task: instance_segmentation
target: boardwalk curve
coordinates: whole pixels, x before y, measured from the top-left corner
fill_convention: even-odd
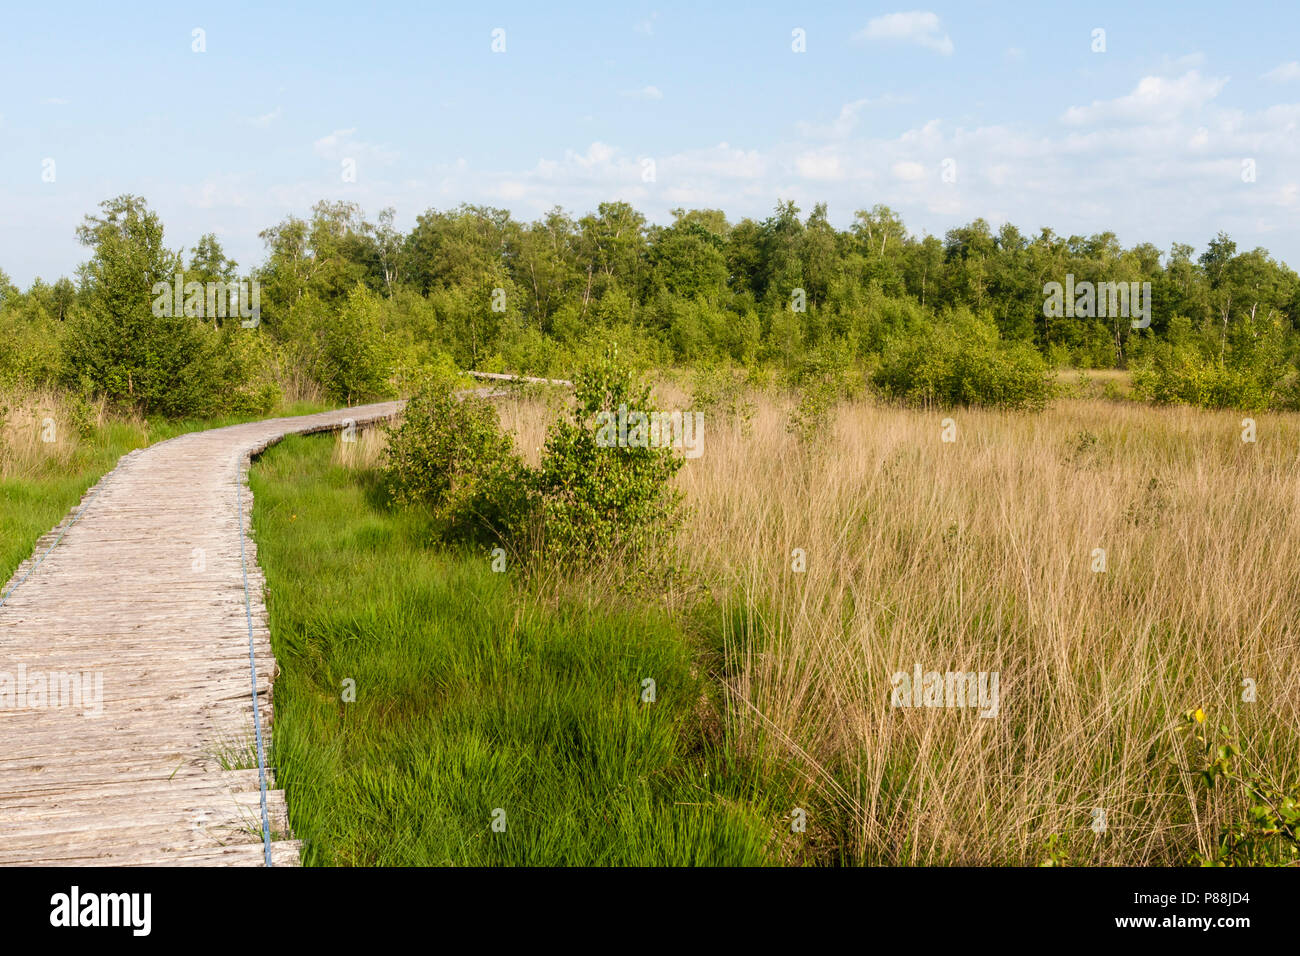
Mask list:
[[[259,785],[249,634],[251,625],[261,728],[269,739],[274,667],[255,546],[248,534],[253,499],[246,483],[250,457],[286,435],[342,428],[348,420],[360,425],[396,416],[401,403],[384,403],[295,418],[281,418],[184,435],[126,455],[40,543],[0,596],[0,865],[264,865],[262,790]],[[273,865],[298,865],[301,845],[290,837],[283,791],[269,789],[265,806]],[[251,614],[245,602],[245,563]]]

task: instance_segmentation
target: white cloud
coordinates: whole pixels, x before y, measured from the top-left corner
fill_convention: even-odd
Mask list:
[[[253,191],[233,176],[225,176],[206,180],[193,187],[189,186],[183,187],[180,191],[180,199],[195,209],[210,210],[220,208],[249,208],[253,206],[255,197]]]
[[[831,181],[843,179],[845,174],[840,158],[832,151],[821,150],[802,153],[795,157],[795,170],[803,177],[811,180],[824,181]]]
[[[912,11],[887,14],[870,20],[866,28],[856,34],[854,39],[899,41],[918,45],[944,55],[949,55],[955,50],[949,35],[941,31],[941,21],[936,13],[925,11]]]
[[[40,100],[43,105],[69,105],[70,101],[68,99],[56,97],[51,97]]]
[[[248,122],[253,126],[259,128],[267,128],[282,116],[282,107],[277,107],[268,113],[249,119]]]
[[[449,201],[506,201],[518,216],[534,217],[559,202],[572,211],[583,212],[613,198],[630,201],[656,222],[669,221],[669,210],[677,206],[722,208],[733,219],[769,215],[777,197],[792,199],[806,212],[816,201],[828,201],[834,220],[846,224],[853,211],[881,201],[900,211],[911,230],[941,233],[978,216],[1014,223],[1030,236],[1046,225],[1064,236],[1113,229],[1125,243],[1150,241],[1165,249],[1175,240],[1202,244],[1221,228],[1251,244],[1286,234],[1300,200],[1296,176],[1285,173],[1300,166],[1300,103],[1276,105],[1250,112],[1220,107],[1215,98],[1226,81],[1189,72],[1183,76],[1138,82],[1129,94],[1077,110],[1077,124],[1063,129],[1050,123],[961,126],[934,118],[889,135],[875,133],[857,119],[875,100],[845,103],[830,124],[799,123],[788,141],[752,148],[724,143],[655,156],[656,182],[643,182],[640,154],[600,141],[541,160],[531,169],[482,170],[463,166],[439,170]],[[1257,157],[1263,174],[1256,185],[1240,182],[1242,156]],[[944,159],[955,159],[956,182],[945,182],[942,174]],[[1295,260],[1295,250],[1278,246],[1275,253]]]
[[[1097,100],[1087,107],[1075,106],[1068,109],[1061,118],[1068,125],[1081,125],[1115,121],[1139,123],[1157,123],[1166,122],[1186,112],[1194,111],[1206,105],[1220,93],[1228,81],[1227,77],[1202,77],[1197,70],[1190,70],[1182,76],[1175,79],[1157,76],[1144,76],[1131,93],[1111,100]]]
[[[897,179],[907,182],[916,182],[925,178],[926,174],[925,168],[922,164],[911,161],[900,161],[892,164],[891,171]]]
[[[768,163],[759,150],[741,150],[724,142],[712,147],[686,151],[666,161],[669,169],[700,176],[724,176],[743,181],[757,181],[769,173]]]
[[[995,186],[1002,187],[1014,181],[1015,168],[1011,165],[1006,163],[996,163],[989,166],[984,172],[986,179]],[[1002,221],[1007,221],[1006,217],[1002,217]]]
[[[1268,79],[1278,83],[1294,81],[1300,78],[1300,61],[1291,61],[1281,64],[1264,74],[1261,78]]]
[[[662,92],[656,87],[652,85],[648,85],[639,89],[629,90],[625,90],[622,95],[627,97],[648,100],[661,100],[663,96]]]
[[[496,195],[505,200],[516,200],[524,198],[527,194],[528,188],[526,184],[515,180],[504,180],[496,187]]]
[[[339,161],[343,159],[366,160],[384,164],[392,163],[400,154],[385,147],[355,139],[356,127],[335,131],[314,141],[313,148],[317,155],[332,161]]]
[[[356,127],[342,130],[338,130],[318,139],[312,144],[316,153],[327,158],[334,158],[341,144],[356,132]]]
[[[818,124],[800,120],[796,125],[801,132],[808,136],[841,138],[848,135],[858,126],[861,114],[864,110],[875,107],[886,107],[910,102],[910,98],[889,93],[876,98],[863,98],[844,104],[835,120],[828,124]]]
[[[1197,51],[1175,57],[1162,56],[1160,66],[1155,72],[1165,74],[1197,69],[1203,66],[1206,60],[1204,53]]]
[[[582,154],[577,154],[570,150],[566,150],[566,162],[576,163],[580,168],[593,169],[607,165],[613,158],[617,152],[614,147],[597,141],[590,144],[586,152]]]

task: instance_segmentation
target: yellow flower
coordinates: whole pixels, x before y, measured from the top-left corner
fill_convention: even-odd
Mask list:
[[[1204,723],[1206,718],[1205,712],[1201,709],[1197,708],[1193,715],[1197,723]]]

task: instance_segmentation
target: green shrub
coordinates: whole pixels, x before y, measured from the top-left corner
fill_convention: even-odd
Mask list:
[[[324,356],[322,317],[328,313],[328,306],[310,292],[298,298],[278,314],[270,328],[278,344],[279,355],[285,378],[289,380],[293,391],[302,392],[307,383],[321,383],[326,374]]]
[[[496,350],[493,355],[477,368],[481,371],[491,371],[498,368],[516,370],[523,374],[547,377],[555,375],[562,367],[559,357],[560,347],[555,340],[546,336],[534,325],[525,323],[517,316],[511,315],[503,323]]]
[[[89,381],[95,391],[121,407],[135,408],[147,415],[158,414],[166,418],[215,416],[225,408],[232,387],[240,385],[228,356],[224,354],[221,332],[189,316],[153,317],[146,308],[122,319],[90,309],[74,311],[69,320],[64,376],[69,385]]]
[[[1300,866],[1300,792],[1293,783],[1288,790],[1251,769],[1225,726],[1220,726],[1217,737],[1211,731],[1204,712],[1198,709],[1184,714],[1183,720],[1204,765],[1188,772],[1205,787],[1207,794],[1214,792],[1221,779],[1230,790],[1229,797],[1245,804],[1245,814],[1219,831],[1214,852],[1195,855],[1194,861],[1204,866]]]
[[[850,347],[844,341],[828,340],[813,350],[801,361],[788,370],[785,379],[789,387],[795,389],[798,398],[787,425],[787,431],[796,437],[802,446],[809,448],[822,448],[832,427],[833,410],[839,401],[860,394],[863,386],[861,366],[852,360]]]
[[[48,387],[56,382],[60,371],[61,360],[60,323],[44,314],[26,314],[16,309],[0,309],[0,388],[11,389]]]
[[[1141,398],[1159,404],[1183,404],[1206,408],[1231,408],[1246,411],[1293,408],[1300,404],[1294,353],[1294,331],[1278,315],[1244,314],[1227,325],[1216,323],[1193,324],[1186,316],[1173,316],[1163,337],[1144,337],[1131,349],[1134,392]]]
[[[169,287],[180,266],[179,256],[164,247],[161,220],[136,196],[122,196],[101,204],[103,218],[88,217],[78,232],[82,242],[94,251],[91,260],[82,268],[83,304],[72,309],[66,322],[63,379],[72,386],[85,382],[113,403],[170,418],[208,416],[221,411],[233,385],[231,364],[223,351],[223,335],[213,325],[184,314],[183,310],[154,309],[154,283]]]
[[[451,356],[447,352],[431,351],[417,361],[399,363],[395,370],[393,379],[396,392],[400,395],[416,395],[428,388],[435,386],[450,385],[466,389],[481,386],[480,382],[460,372]]]
[[[449,378],[431,384],[409,401],[400,425],[389,427],[383,475],[390,495],[397,503],[425,506],[446,537],[482,540],[508,540],[524,523],[523,514],[530,498],[524,467],[514,453],[510,437],[501,429],[495,408],[488,401],[473,395],[458,396]]]
[[[682,497],[669,486],[682,461],[667,447],[642,447],[608,442],[609,425],[622,410],[650,412],[650,388],[636,384],[631,374],[621,367],[612,351],[586,367],[575,378],[576,407],[570,418],[557,421],[549,433],[535,481],[541,504],[545,555],[552,560],[581,565],[619,556],[634,560],[645,557],[650,548],[671,535]]]
[[[1232,408],[1248,411],[1258,411],[1285,405],[1282,385],[1286,367],[1262,364],[1251,366],[1233,366],[1218,358],[1207,358],[1193,345],[1172,345],[1168,343],[1155,343],[1147,349],[1133,371],[1132,381],[1135,393],[1145,400],[1160,404],[1186,404],[1204,408]]]
[[[826,446],[826,437],[832,426],[832,410],[842,394],[839,384],[832,376],[824,375],[806,381],[798,393],[798,401],[787,424],[787,431],[796,437],[802,446],[816,448]]]
[[[631,376],[610,358],[587,367],[576,379],[577,407],[552,425],[538,469],[530,469],[515,456],[510,437],[502,431],[493,405],[472,395],[459,399],[452,380],[446,379],[421,391],[408,405],[401,425],[390,427],[383,477],[394,502],[426,507],[446,537],[501,543],[526,564],[546,560],[581,566],[613,558],[639,559],[671,533],[680,497],[668,485],[682,463],[669,448],[608,443],[609,419],[623,410],[649,412],[649,388],[635,386]]]
[[[260,329],[245,330],[233,323],[226,323],[220,330],[221,352],[225,366],[221,373],[228,384],[222,408],[227,415],[246,416],[267,414],[281,402],[283,394],[276,377],[274,346],[269,336]]]
[[[1056,392],[1050,371],[1040,354],[1027,344],[1002,342],[992,321],[960,313],[936,325],[888,338],[871,382],[886,398],[911,405],[965,406],[969,405],[1038,410],[1043,409]]]
[[[748,432],[755,409],[754,403],[748,396],[748,377],[746,370],[735,368],[729,365],[706,362],[697,367],[691,386],[693,410],[698,410],[711,419],[738,424],[743,432]]]

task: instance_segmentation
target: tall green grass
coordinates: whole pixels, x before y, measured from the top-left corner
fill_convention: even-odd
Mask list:
[[[266,577],[273,644],[282,671],[275,686],[274,756],[278,783],[286,789],[294,834],[305,841],[304,863],[328,865],[739,865],[775,862],[791,811],[767,796],[751,771],[727,757],[718,704],[698,649],[662,611],[532,593],[509,573],[493,573],[488,555],[442,549],[419,514],[389,509],[373,472],[351,470],[333,461],[334,436],[290,438],[263,454],[252,471],[254,532]],[[655,681],[656,701],[642,702],[644,679]],[[343,699],[348,680],[355,682],[355,703]],[[491,825],[504,811],[504,832]]]

